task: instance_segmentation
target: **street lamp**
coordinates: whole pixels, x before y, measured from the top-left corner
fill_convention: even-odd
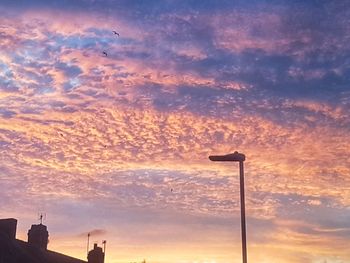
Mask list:
[[[240,180],[240,193],[241,215],[241,222],[242,242],[242,251],[243,263],[247,263],[247,255],[246,236],[246,232],[245,211],[245,205],[244,184],[244,170],[243,163],[245,160],[245,155],[237,152],[236,150],[234,153],[225,155],[219,155],[209,156],[210,161],[226,162],[224,161],[231,162],[239,162]]]

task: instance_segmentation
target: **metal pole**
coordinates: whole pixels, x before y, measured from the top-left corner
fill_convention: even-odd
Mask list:
[[[87,240],[87,257],[88,259],[89,251],[89,245],[90,233],[88,233]]]
[[[103,251],[103,263],[105,261],[106,247],[106,240],[104,240],[103,243],[104,248]]]
[[[240,193],[241,213],[241,222],[242,242],[242,251],[243,263],[247,263],[247,255],[246,236],[246,231],[245,212],[245,203],[244,184],[244,172],[243,161],[239,161],[240,179]]]

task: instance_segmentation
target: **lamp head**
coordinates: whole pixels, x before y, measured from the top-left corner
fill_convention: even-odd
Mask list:
[[[209,156],[209,159],[212,161],[217,161],[221,162],[226,161],[237,162],[241,162],[245,161],[245,155],[236,151],[235,152],[230,154],[224,155],[213,155]]]

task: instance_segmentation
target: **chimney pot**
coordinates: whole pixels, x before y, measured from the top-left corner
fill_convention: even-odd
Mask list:
[[[47,250],[48,240],[49,232],[48,234],[47,228],[45,225],[41,224],[37,225],[32,225],[30,230],[28,232],[28,241],[29,245],[35,246],[45,250]]]
[[[5,235],[9,238],[11,239],[15,239],[16,237],[17,220],[13,218],[8,218],[6,219],[0,219],[0,234],[4,234]]]

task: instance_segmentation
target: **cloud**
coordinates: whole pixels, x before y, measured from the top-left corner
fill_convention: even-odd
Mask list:
[[[258,261],[274,262],[269,253],[288,262],[320,261],[324,257],[330,260],[338,255],[346,262],[343,245],[349,241],[348,209],[349,205],[349,137],[348,50],[347,5],[323,2],[320,8],[311,3],[238,3],[210,1],[178,3],[171,1],[145,3],[138,1],[104,1],[75,1],[65,7],[58,3],[37,1],[1,9],[0,70],[0,167],[1,202],[4,214],[24,214],[43,207],[53,214],[52,231],[57,231],[57,246],[67,251],[74,250],[63,242],[68,235],[65,223],[70,218],[78,236],[76,241],[90,229],[113,240],[132,255],[136,253],[131,247],[142,247],[144,240],[151,240],[154,247],[178,245],[186,256],[183,261],[196,260],[192,253],[202,245],[210,257],[222,262],[240,253],[239,239],[231,235],[231,230],[239,231],[239,183],[235,166],[209,163],[208,154],[241,151],[247,155],[246,167],[247,211],[253,253]],[[118,30],[122,36],[116,38],[110,30]],[[184,244],[190,239],[192,252]],[[103,50],[108,50],[108,58],[101,54]],[[120,223],[128,230],[116,229]]]

